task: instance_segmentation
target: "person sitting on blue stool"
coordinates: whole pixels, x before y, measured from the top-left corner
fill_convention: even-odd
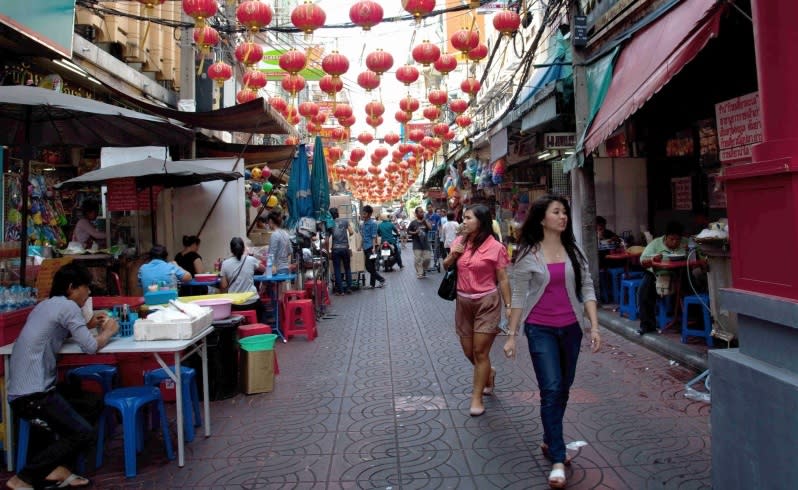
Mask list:
[[[653,332],[657,329],[656,312],[657,291],[656,286],[656,277],[651,264],[661,261],[664,254],[673,254],[680,250],[686,250],[688,240],[682,237],[684,227],[679,222],[669,222],[666,226],[665,234],[651,241],[646,247],[640,257],[640,264],[645,270],[638,293],[638,307],[640,319],[640,324],[637,332],[640,336],[649,332]]]
[[[93,354],[106,345],[119,328],[118,323],[104,312],[82,312],[90,295],[91,274],[85,267],[74,262],[62,266],[55,274],[49,299],[41,302],[31,311],[11,353],[7,396],[14,414],[27,420],[36,420],[36,427],[46,427],[48,432],[57,437],[41,447],[31,447],[32,456],[27,458],[26,465],[6,483],[8,488],[38,488],[43,486],[84,487],[91,483],[88,479],[74,474],[66,465],[74,461],[75,455],[91,446],[95,439],[94,427],[77,410],[75,404],[56,389],[57,372],[56,367],[58,353],[66,340],[71,337],[86,354]],[[98,328],[94,335],[90,328]]]

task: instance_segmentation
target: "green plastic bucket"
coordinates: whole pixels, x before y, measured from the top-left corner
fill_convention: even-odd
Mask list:
[[[239,343],[242,349],[249,352],[260,351],[273,350],[274,345],[277,335],[275,334],[260,334],[239,339]]]

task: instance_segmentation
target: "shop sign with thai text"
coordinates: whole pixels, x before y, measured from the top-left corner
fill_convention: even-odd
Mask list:
[[[762,127],[758,91],[715,104],[720,162],[729,162],[751,158],[751,146],[763,141]]]
[[[571,149],[575,147],[576,143],[576,132],[571,132],[567,133],[563,132],[564,133],[544,133],[544,149]]]
[[[671,178],[672,196],[672,210],[692,210],[692,178],[688,176],[686,177]]]

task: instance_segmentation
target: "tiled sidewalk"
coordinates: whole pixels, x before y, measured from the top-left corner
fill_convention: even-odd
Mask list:
[[[474,418],[468,416],[471,371],[453,331],[454,305],[435,296],[440,273],[418,281],[411,266],[386,275],[387,287],[334,298],[328,317],[319,323],[319,337],[311,343],[301,337],[277,346],[281,368],[273,393],[232,398],[212,403],[212,437],[199,436],[187,446],[186,467],[165,460],[156,440],[139,457],[139,475],[131,480],[124,479],[121,446],[118,441],[94,479],[96,488],[196,488],[341,489],[345,488],[436,489],[545,489],[549,465],[538,449],[542,436],[535,379],[528,353],[511,362],[500,352],[504,339],[499,337],[493,349],[493,363],[498,369],[496,396],[486,398],[487,414]],[[566,441],[586,441],[567,472],[570,489],[710,488],[709,405],[684,398],[684,383],[696,374],[686,368],[669,366],[668,360],[605,330],[605,348],[593,355],[584,347],[565,420]],[[411,252],[405,248],[406,264],[412,264]]]

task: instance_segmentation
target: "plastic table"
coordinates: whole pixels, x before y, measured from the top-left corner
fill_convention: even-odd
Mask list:
[[[176,427],[178,447],[178,466],[184,467],[185,436],[183,428],[183,403],[181,386],[181,360],[198,352],[202,360],[202,373],[204,413],[203,424],[206,438],[211,435],[210,420],[210,406],[208,392],[207,344],[206,337],[213,331],[214,327],[210,326],[190,339],[180,340],[137,341],[132,336],[119,338],[115,337],[104,347],[96,352],[100,354],[131,353],[152,353],[157,361],[175,383],[176,412],[177,416]],[[13,455],[15,442],[12,423],[5,423],[6,455]],[[70,354],[85,355],[77,343],[69,339],[63,345],[58,354]],[[0,347],[0,355],[4,356],[5,371],[8,375],[10,368],[10,358],[14,343]],[[159,356],[163,352],[173,352],[173,360],[174,370]],[[11,414],[6,392],[3,392],[3,399],[5,414]],[[7,457],[7,471],[13,471],[14,457]]]
[[[266,274],[253,276],[254,283],[259,283],[263,282],[277,284],[283,282],[289,282],[296,279],[296,274],[276,274],[267,276]],[[287,341],[280,328],[278,296],[278,287],[271,287],[269,292],[271,300],[274,306],[275,326],[275,332],[280,338],[285,344]]]

